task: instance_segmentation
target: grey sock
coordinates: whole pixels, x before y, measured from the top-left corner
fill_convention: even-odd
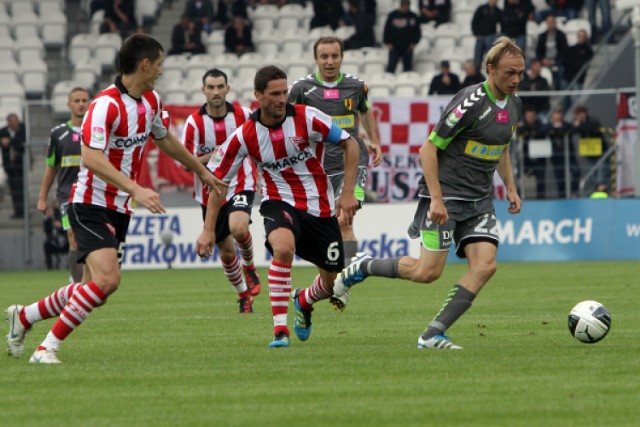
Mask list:
[[[68,256],[69,271],[72,277],[73,283],[77,283],[81,282],[83,274],[83,265],[77,263],[77,251],[69,251]]]
[[[428,327],[421,337],[425,340],[434,336],[442,334],[458,320],[469,308],[472,304],[472,302],[476,295],[459,284],[455,284],[449,293],[442,308]]]
[[[361,269],[365,276],[372,276],[392,278],[398,278],[398,268],[400,257],[392,257],[394,258],[376,259],[366,260],[362,262]]]
[[[352,257],[357,253],[357,241],[355,240],[344,240],[343,242],[344,260],[345,266],[348,266],[351,262]]]

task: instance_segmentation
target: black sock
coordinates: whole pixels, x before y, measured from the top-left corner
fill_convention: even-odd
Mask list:
[[[460,318],[470,307],[476,295],[472,292],[457,283],[449,293],[445,302],[439,313],[435,317],[421,337],[425,340],[434,336],[442,334]]]

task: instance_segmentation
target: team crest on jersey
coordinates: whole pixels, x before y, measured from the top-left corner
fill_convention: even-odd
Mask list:
[[[461,118],[463,114],[458,108],[455,108],[448,116],[446,120],[446,125],[452,128],[458,123]]]
[[[467,98],[466,98],[450,113],[445,122],[448,127],[453,128],[459,121],[466,112],[468,108],[472,107],[479,100],[486,95],[482,90],[482,86],[479,86],[476,91],[469,94]]]
[[[93,127],[92,130],[92,139],[93,139],[99,142],[103,142],[105,139],[105,132],[104,128],[100,127]]]
[[[353,110],[354,100],[350,98],[346,98],[344,101],[345,107],[349,110]]]
[[[302,151],[310,145],[309,141],[306,139],[302,137],[298,136],[291,136],[290,138],[289,136],[289,141],[299,150],[297,151]]]

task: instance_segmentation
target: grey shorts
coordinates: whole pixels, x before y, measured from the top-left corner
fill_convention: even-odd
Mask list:
[[[354,191],[354,194],[359,203],[359,208],[361,208],[364,202],[366,189],[367,177],[368,171],[366,167],[358,167],[358,169]],[[342,189],[344,177],[344,173],[329,176],[333,189],[334,195],[336,199],[340,196]]]
[[[429,251],[448,251],[455,241],[456,247],[456,255],[461,258],[465,258],[464,248],[467,244],[482,241],[486,241],[499,246],[499,237],[495,209],[491,199],[487,198],[477,201],[445,200],[445,206],[448,212],[449,218],[446,224],[438,225],[431,222],[427,217],[431,200],[430,198],[420,197],[413,221],[408,229],[408,236],[413,239],[421,238],[422,245]]]

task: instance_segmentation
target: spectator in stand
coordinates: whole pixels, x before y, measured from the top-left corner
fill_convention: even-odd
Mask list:
[[[312,0],[313,6],[314,14],[310,22],[310,29],[318,27],[330,26],[334,30],[339,26],[340,18],[345,14],[341,0]]]
[[[486,80],[483,74],[479,72],[473,60],[468,60],[463,63],[463,68],[465,72],[465,77],[462,83],[462,87],[464,87],[483,82]]]
[[[589,21],[591,28],[591,41],[594,45],[598,41],[600,36],[604,36],[610,31],[612,26],[611,17],[611,7],[610,0],[586,0]],[[597,27],[597,9],[599,8],[601,12],[601,27]]]
[[[104,20],[99,29],[100,33],[108,33],[110,32],[119,33],[123,39],[135,32],[138,26],[136,20],[134,11],[135,9],[135,0],[113,0],[104,2],[105,8]]]
[[[537,13],[537,21],[540,22],[545,21],[548,15],[559,16],[563,17],[569,20],[577,18],[580,11],[584,4],[584,0],[545,0],[549,7],[542,10]]]
[[[530,141],[538,139],[547,139],[547,135],[545,127],[542,122],[538,117],[535,109],[529,107],[525,109],[524,120],[517,126],[517,135],[521,142],[520,145],[524,151],[524,170],[525,174],[536,177],[536,199],[544,199],[546,188],[545,182],[546,170],[546,158],[538,158],[530,156]]]
[[[451,5],[451,0],[418,0],[418,8],[420,12],[419,16],[421,23],[435,22],[436,26],[450,21]]]
[[[595,167],[596,164],[609,148],[609,145],[604,133],[604,130],[599,119],[589,114],[588,109],[582,105],[577,105],[574,110],[574,119],[572,131],[575,138],[578,139],[579,154],[585,158],[591,169]],[[592,179],[597,183],[602,182],[608,182],[610,169],[608,164],[605,162],[596,169]]]
[[[384,27],[383,40],[389,51],[387,72],[394,73],[400,59],[402,59],[403,65],[403,71],[412,71],[413,53],[416,44],[420,41],[421,35],[421,30],[417,15],[410,10],[410,0],[400,0],[400,4],[399,8],[389,13]]]
[[[211,0],[187,0],[184,11],[184,15],[186,15],[190,21],[198,24],[199,28],[209,34],[211,33],[216,16],[214,10],[213,4]],[[220,3],[224,3],[224,0],[221,0]]]
[[[232,25],[225,30],[225,39],[224,41],[226,52],[234,53],[240,56],[245,53],[255,51],[255,47],[252,40],[252,33],[251,28],[241,16],[237,16],[233,18]]]
[[[528,70],[518,87],[519,91],[525,92],[528,91],[548,91],[552,89],[547,79],[541,76],[541,71],[542,65],[540,61],[536,59],[531,61]],[[523,104],[525,109],[534,109],[541,119],[549,112],[550,106],[550,100],[549,96],[522,96]]]
[[[358,0],[358,10],[355,23],[355,33],[344,41],[344,50],[357,49],[364,47],[372,47],[376,46],[374,30],[376,19],[376,0]]]
[[[535,8],[530,0],[505,0],[502,17],[501,28],[503,34],[514,40],[524,53],[526,52],[527,44],[527,32],[526,34],[527,21],[534,19],[534,14]]]
[[[455,94],[462,88],[458,76],[450,71],[450,62],[444,59],[441,63],[441,73],[434,76],[431,82],[429,90],[429,95],[442,95]]]
[[[557,28],[555,16],[550,15],[546,17],[547,30],[539,35],[536,50],[536,58],[541,61],[543,66],[550,68],[553,74],[554,80],[554,85],[557,90],[563,88],[562,79],[563,75],[562,62],[566,54],[568,48],[568,44],[566,34]]]
[[[13,204],[14,213],[11,218],[16,219],[24,217],[24,170],[23,159],[26,148],[26,129],[24,123],[21,123],[18,117],[15,113],[10,113],[6,118],[7,124],[4,128],[0,129],[0,144],[2,151],[3,166],[8,178],[8,183]]]
[[[589,43],[587,31],[583,30],[579,30],[577,34],[577,43],[569,47],[564,57],[564,78],[567,83],[574,80],[585,63],[586,65],[593,57],[593,51]],[[586,71],[577,79],[575,89],[582,89],[586,75]]]
[[[354,26],[357,19],[358,9],[358,4],[359,0],[348,0],[347,9],[344,14],[340,18],[338,24],[339,27],[348,26]]]
[[[498,0],[488,0],[486,4],[479,6],[475,11],[473,16],[471,25],[473,34],[476,38],[476,42],[474,54],[474,61],[477,69],[481,69],[484,56],[491,47],[498,33],[498,27],[502,18],[502,13],[501,9],[497,7]]]
[[[190,20],[187,15],[182,15],[179,23],[175,25],[172,31],[171,42],[171,48],[168,54],[173,55],[186,53],[197,54],[205,53],[206,49],[201,39],[201,31],[198,23]]]
[[[570,138],[571,129],[571,125],[564,120],[564,114],[562,110],[559,109],[552,111],[547,130],[547,134],[552,144],[552,151],[551,162],[556,182],[558,198],[569,198],[578,194],[579,189],[580,169],[575,151],[575,147]],[[567,166],[569,169],[569,194],[566,190],[566,172]],[[565,144],[567,144],[568,162],[565,155]]]

